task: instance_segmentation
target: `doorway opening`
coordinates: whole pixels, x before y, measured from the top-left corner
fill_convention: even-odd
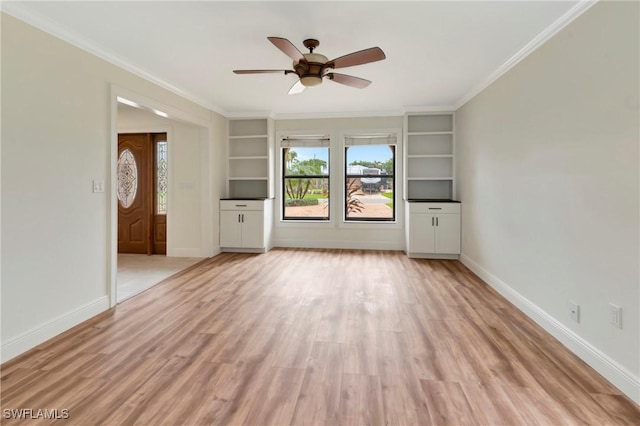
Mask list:
[[[155,254],[166,255],[166,248],[168,160],[167,133],[123,133],[118,135],[117,186],[118,210],[118,254]]]
[[[122,302],[200,260],[196,258],[167,258],[167,231],[168,150],[167,133],[119,133],[118,139],[117,180],[118,218],[118,268],[117,272],[118,302]]]
[[[119,87],[111,85],[111,126],[109,204],[109,240],[108,259],[110,308],[214,253],[214,221],[213,200],[219,192],[212,187],[211,168],[211,124],[209,120],[169,106]],[[142,197],[146,200],[137,218],[130,214],[141,187],[147,189]],[[140,147],[146,156],[140,160],[135,152]],[[145,141],[136,144],[133,135],[139,135]],[[130,145],[123,146],[122,138],[126,136]],[[136,161],[136,170],[131,166]],[[119,168],[124,168],[123,173],[119,173]]]

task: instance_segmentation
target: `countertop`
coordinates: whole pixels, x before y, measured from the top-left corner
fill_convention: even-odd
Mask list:
[[[409,199],[406,201],[410,202],[421,203],[460,203],[460,201],[448,199]]]

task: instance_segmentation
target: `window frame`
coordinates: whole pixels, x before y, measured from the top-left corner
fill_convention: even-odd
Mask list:
[[[342,174],[343,176],[342,195],[341,202],[342,204],[343,226],[360,226],[373,225],[374,227],[394,225],[398,224],[399,208],[398,204],[401,199],[398,195],[399,188],[403,188],[398,184],[398,177],[402,172],[399,159],[402,154],[401,147],[402,135],[400,129],[391,129],[377,132],[355,131],[345,132],[341,138],[343,142],[342,158],[343,168]],[[391,178],[393,183],[392,185],[393,197],[391,200],[393,204],[392,218],[359,217],[349,218],[347,210],[347,198],[348,196],[347,185],[349,179],[355,177],[359,178],[366,177],[380,177]],[[393,152],[393,174],[375,175],[371,174],[359,175],[348,174],[348,167],[347,152],[350,146],[365,146],[368,145],[390,145],[394,147]],[[351,144],[346,141],[349,139],[377,139],[380,137],[381,143]],[[384,143],[382,139],[394,139],[394,143]]]
[[[280,135],[278,139],[278,158],[280,169],[280,222],[289,224],[294,223],[330,223],[332,219],[331,214],[331,201],[332,197],[331,176],[331,140],[330,135],[322,134],[292,134]],[[327,186],[327,216],[286,216],[286,202],[287,198],[286,181],[289,179],[319,179],[326,180]],[[301,148],[322,148],[327,149],[327,164],[326,166],[327,174],[301,175],[286,175],[287,165],[286,167],[285,149],[291,149],[296,147]],[[317,147],[311,143],[305,147],[304,144],[291,146],[285,146],[284,141],[290,141],[290,144],[297,140],[304,141],[306,140],[311,141],[316,139],[319,141]]]

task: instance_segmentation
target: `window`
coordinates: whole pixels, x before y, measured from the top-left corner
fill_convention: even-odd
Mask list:
[[[125,148],[119,156],[117,164],[117,197],[120,203],[123,208],[128,208],[132,205],[137,193],[138,174],[137,173],[137,164],[134,156],[129,148]]]
[[[395,181],[394,177],[395,169],[396,136],[392,136],[354,136],[345,138],[345,181],[346,185],[344,205],[345,211],[345,221],[395,221]]]
[[[298,139],[286,138],[281,141],[282,157],[282,202],[283,220],[321,220],[328,221],[330,213],[329,200],[329,137],[299,137]]]
[[[167,211],[167,194],[168,180],[167,157],[167,141],[158,141],[156,144],[156,174],[155,178],[156,184],[156,214],[161,215],[166,215]]]

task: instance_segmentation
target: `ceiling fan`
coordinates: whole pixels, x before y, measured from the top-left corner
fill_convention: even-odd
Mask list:
[[[379,61],[386,58],[385,54],[378,46],[348,54],[332,60],[323,55],[314,52],[315,48],[319,45],[319,41],[315,39],[308,39],[303,42],[304,46],[309,49],[309,53],[301,53],[287,38],[273,37],[267,37],[273,44],[293,60],[293,70],[233,70],[237,74],[253,74],[274,73],[295,74],[300,78],[291,88],[288,93],[293,94],[301,93],[305,88],[320,85],[323,78],[355,88],[366,88],[372,81],[353,76],[332,72],[333,69],[349,67]]]

